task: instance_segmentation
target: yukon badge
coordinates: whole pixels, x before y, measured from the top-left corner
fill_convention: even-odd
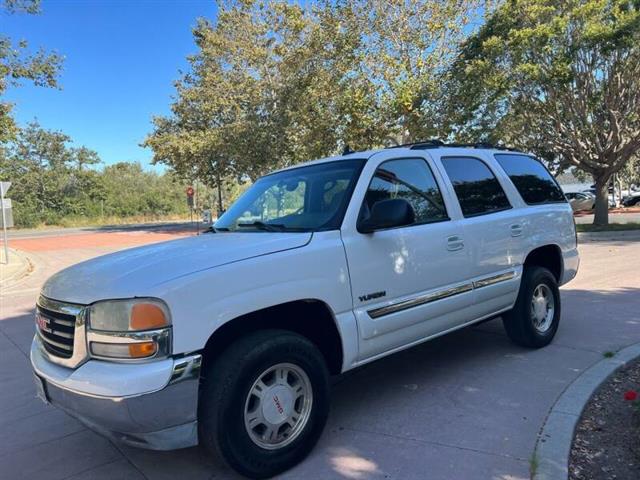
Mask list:
[[[368,301],[373,299],[380,298],[386,296],[386,291],[378,291],[380,292],[375,292],[368,294],[360,296],[359,295],[359,300],[362,302]]]

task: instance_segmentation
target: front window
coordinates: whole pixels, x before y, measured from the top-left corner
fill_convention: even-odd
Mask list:
[[[388,161],[381,164],[376,171],[367,191],[360,214],[363,219],[368,217],[375,203],[384,200],[399,198],[404,199],[413,207],[415,214],[415,224],[423,224],[449,220],[440,190],[428,164],[422,159],[398,159]]]
[[[214,225],[215,231],[313,231],[339,229],[354,187],[364,162],[360,159],[334,161],[291,169],[264,176],[248,189]]]

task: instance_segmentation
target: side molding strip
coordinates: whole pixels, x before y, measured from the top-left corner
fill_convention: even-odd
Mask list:
[[[476,289],[488,286],[504,281],[512,279],[516,276],[516,271],[510,271],[497,275],[478,280],[473,282],[473,287]]]
[[[479,280],[419,296],[393,304],[366,311],[370,317],[374,319],[440,300],[456,295],[512,279],[516,276],[516,271],[509,271],[504,273],[484,278]]]
[[[473,283],[468,283],[427,294],[426,294],[390,305],[370,310],[366,313],[373,319],[422,305],[473,290]]]

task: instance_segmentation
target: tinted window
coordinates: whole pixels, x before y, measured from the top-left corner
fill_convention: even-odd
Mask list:
[[[525,202],[531,205],[552,202],[564,202],[565,200],[563,193],[555,180],[543,165],[536,159],[530,156],[513,154],[496,154],[495,157],[512,181]]]
[[[464,217],[486,214],[511,208],[505,192],[494,175],[485,163],[478,159],[469,157],[443,157],[442,163],[452,183],[463,213]]]
[[[354,159],[328,162],[286,170],[265,176],[254,183],[214,225],[220,231],[310,231],[335,229],[339,228],[352,192],[365,160]]]
[[[434,222],[448,219],[442,196],[434,177],[427,163],[421,159],[403,159],[388,161],[380,165],[373,177],[366,194],[361,214],[363,218],[367,217],[374,204],[382,200],[401,198],[409,202],[415,210],[416,224]]]

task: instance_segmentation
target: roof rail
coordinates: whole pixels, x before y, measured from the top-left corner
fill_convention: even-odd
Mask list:
[[[486,142],[476,142],[474,143],[448,143],[443,146],[452,147],[468,148],[489,149],[501,150],[512,151],[517,151],[519,150],[502,144],[494,144]]]
[[[444,142],[438,139],[429,139],[427,140],[421,141],[402,144],[386,147],[387,149],[402,148],[414,148],[418,149],[423,148],[423,149],[430,148],[436,148],[447,145]]]
[[[494,144],[486,142],[464,143],[446,143],[438,139],[430,139],[428,140],[415,142],[398,145],[387,147],[388,149],[399,148],[406,148],[419,150],[426,149],[446,147],[489,149],[516,151],[518,150],[504,145]]]

